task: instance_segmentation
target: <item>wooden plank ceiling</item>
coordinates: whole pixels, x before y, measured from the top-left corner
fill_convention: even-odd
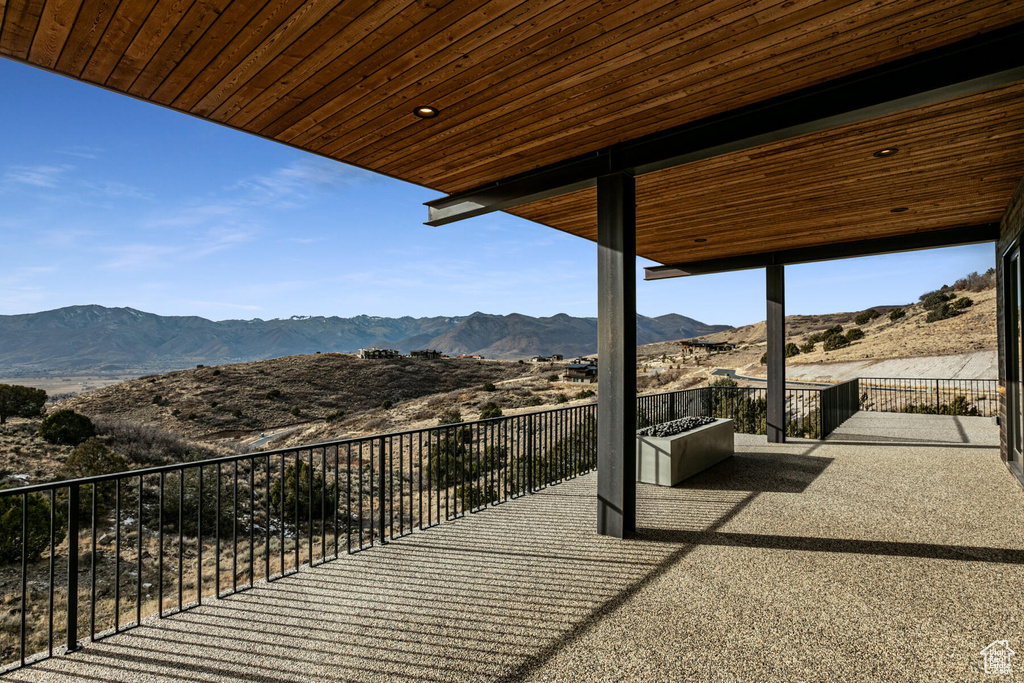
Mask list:
[[[1024,174],[1024,81],[992,91],[751,149],[637,177],[637,254],[662,263],[673,264],[999,222],[1011,195]],[[593,188],[530,204],[512,211],[517,215],[596,241],[596,197]],[[900,152],[884,159],[872,156],[879,149],[896,147]]]
[[[445,193],[465,190],[653,132],[660,131],[1023,21],[1021,0],[559,0],[461,0],[0,0],[0,55]],[[971,104],[931,111],[933,125],[909,115],[888,121],[895,131],[857,127],[863,146],[825,136],[736,158],[719,159],[643,179],[641,186],[650,203],[643,246],[656,261],[669,262],[681,251],[669,245],[702,234],[709,240],[725,228],[739,230],[730,245],[755,244],[759,235],[733,213],[752,199],[782,205],[780,174],[804,188],[810,207],[797,217],[780,210],[771,219],[790,222],[793,240],[828,239],[821,227],[841,228],[847,199],[872,212],[871,230],[880,233],[914,216],[881,216],[892,203],[911,205],[926,229],[950,226],[928,223],[947,205],[945,192],[954,184],[969,206],[953,222],[992,218],[994,197],[1020,168],[993,151],[977,158],[998,163],[982,172],[961,137],[994,148],[1021,129],[1008,102],[1020,93],[1011,89],[977,101],[983,122],[966,114]],[[592,234],[592,202],[583,194],[523,207],[520,214],[581,235]],[[913,140],[906,153],[884,162],[886,171],[857,170],[860,152],[885,144],[902,144],[894,138]],[[930,184],[940,160],[928,151],[942,148],[948,160],[962,157],[976,175]],[[745,164],[747,180],[762,175],[755,186],[740,182],[725,162]],[[419,105],[437,106],[441,115],[424,121],[411,113]],[[895,168],[903,169],[901,192],[880,178]],[[879,186],[891,189],[884,202],[870,202]],[[837,177],[850,184],[839,191],[828,183]],[[709,176],[723,184],[710,191]]]

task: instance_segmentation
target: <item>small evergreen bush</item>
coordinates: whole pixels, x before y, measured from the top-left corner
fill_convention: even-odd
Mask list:
[[[825,339],[823,347],[824,351],[830,351],[849,346],[850,342],[844,335],[838,334],[834,334]]]
[[[890,321],[895,321],[901,318],[905,317],[906,313],[902,308],[897,308],[890,311],[889,316]]]
[[[494,402],[488,402],[482,405],[479,419],[483,420],[495,418],[502,416],[502,412],[499,406]]]
[[[845,335],[847,340],[851,342],[861,339],[866,335],[861,328],[851,328]]]
[[[796,344],[792,342],[786,344],[784,351],[785,358],[793,357],[800,354],[800,350]]]
[[[49,443],[55,444],[76,446],[87,439],[96,435],[96,428],[88,417],[70,410],[65,409],[48,416],[42,421],[39,430],[39,436]]]
[[[973,300],[969,297],[965,296],[958,299],[950,305],[952,309],[958,311],[965,309],[973,305]]]

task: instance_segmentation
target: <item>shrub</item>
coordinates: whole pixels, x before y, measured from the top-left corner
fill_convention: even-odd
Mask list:
[[[380,408],[384,410],[388,410],[392,408],[393,404],[391,400],[386,399],[380,404]]]
[[[47,399],[47,395],[45,391],[26,386],[16,385],[0,384],[0,424],[5,424],[8,417],[35,417],[42,414],[44,405]]]
[[[163,405],[165,401],[164,400],[162,396],[158,394],[157,394],[155,395],[154,395],[151,402],[155,405]]]
[[[708,385],[714,387],[737,387],[738,385],[736,381],[732,378],[728,376],[719,376]]]
[[[575,394],[574,399],[578,399],[577,400],[589,398],[594,396],[597,394],[593,390],[585,389],[580,391]]]
[[[940,290],[936,290],[922,295],[921,300],[923,308],[930,311],[938,308],[950,300],[951,296]]]
[[[539,397],[535,396],[529,399],[526,403],[527,406],[532,407],[539,406],[544,404],[543,400]]]
[[[974,416],[980,415],[977,407],[970,404],[965,395],[956,395],[950,403],[935,405],[934,403],[908,404],[903,407],[900,412],[907,413],[930,414],[951,415]]]
[[[870,309],[870,310],[859,313],[854,319],[854,323],[857,325],[863,325],[867,323],[874,318],[878,317],[878,313],[874,309]]]
[[[889,316],[890,321],[895,321],[901,318],[905,317],[906,313],[902,308],[897,308],[890,311]]]
[[[786,436],[814,439],[820,439],[820,410],[816,408],[810,410],[807,415],[790,419],[787,424],[786,431]]]
[[[458,409],[453,408],[441,412],[438,416],[438,425],[444,425],[461,423],[463,420],[461,413]]]
[[[767,363],[767,353],[763,353],[759,360],[759,361],[761,365],[766,365]]]
[[[212,375],[217,376],[221,374],[221,373],[220,369],[215,369],[212,371]]]
[[[980,275],[975,271],[956,281],[952,287],[956,290],[964,290],[974,292],[978,292],[995,286],[995,268],[990,268],[984,274]]]
[[[144,465],[156,465],[187,462],[215,457],[220,454],[212,450],[189,442],[172,432],[166,431],[152,424],[144,424],[128,420],[106,419],[101,417],[96,419],[95,424],[98,434],[102,435],[106,444],[125,456],[129,463]],[[195,413],[190,413],[185,419],[196,419]]]
[[[965,296],[958,299],[952,304],[951,303],[951,308],[957,311],[962,310],[973,305],[973,300],[969,297]]]
[[[552,374],[547,377],[547,381],[552,382],[558,381],[558,375],[556,374]]]
[[[105,475],[126,471],[129,467],[125,458],[120,454],[113,451],[93,436],[79,444],[68,457],[61,469],[62,475],[66,478],[80,478]]]
[[[96,435],[95,426],[89,418],[73,411],[65,409],[48,416],[42,421],[39,431],[39,436],[51,444],[56,444],[76,446],[87,439]]]
[[[800,351],[805,354],[813,352],[815,349],[815,343],[809,340],[800,346]]]
[[[457,488],[455,494],[462,506],[463,510],[470,510],[480,508],[498,501],[500,497],[495,486],[491,485],[479,485],[466,484]]]
[[[845,336],[840,334],[832,335],[825,339],[823,347],[824,351],[830,351],[845,347],[851,343],[849,341]]]
[[[815,344],[823,341],[824,337],[823,333],[814,333],[809,336],[807,340],[810,344]]]
[[[790,342],[785,345],[784,354],[786,358],[789,358],[800,354],[800,350],[794,342]]]
[[[297,417],[301,415],[301,410],[299,406],[295,405],[290,408],[289,412],[292,416],[296,416]]]
[[[231,415],[235,418],[237,419],[241,418],[243,414],[241,410],[239,409],[235,409],[231,411]]]
[[[181,413],[180,409],[175,408],[171,411],[171,415],[175,417],[179,416]]]
[[[496,418],[502,416],[502,412],[499,406],[493,402],[488,402],[482,406],[479,418],[482,420]]]
[[[21,559],[22,551],[22,496],[11,495],[0,498],[0,564],[10,564]],[[25,548],[26,562],[32,562],[39,559],[42,553],[49,546],[50,506],[48,499],[41,494],[30,494],[25,498],[27,529]],[[54,544],[58,545],[64,540],[63,517],[59,512],[54,527]]]
[[[300,459],[297,464],[291,464],[286,468],[283,483],[284,494],[282,499],[282,480],[277,478],[272,485],[270,492],[271,510],[280,511],[283,501],[285,518],[294,522],[296,506],[296,490],[298,494],[298,520],[308,520],[312,511],[312,519],[322,519],[322,511],[326,510],[327,515],[332,515],[335,502],[331,491],[332,487],[328,487],[325,495],[323,474],[312,473],[312,490],[310,486],[310,467],[306,462]]]
[[[482,387],[483,391],[488,392],[492,392],[496,391],[496,388],[494,384],[490,382],[486,382]]]
[[[851,328],[845,335],[847,340],[851,342],[861,339],[866,335],[861,328]]]
[[[265,394],[265,398],[269,400],[274,400],[281,397],[281,391],[275,388],[269,391]]]
[[[326,422],[334,422],[339,420],[343,418],[345,414],[343,411],[335,411],[328,414],[325,418]]]
[[[930,310],[929,311],[925,319],[926,323],[930,323],[956,316],[956,311],[953,310],[948,303],[942,303],[938,306]]]
[[[563,393],[556,394],[556,403],[559,404],[567,403],[569,400],[567,396]]]
[[[831,337],[841,335],[843,332],[843,326],[838,324],[834,326],[827,329],[823,332],[821,337],[822,341],[824,341]]]
[[[471,454],[466,447],[473,441],[469,428],[460,430],[455,434],[443,433],[439,435],[437,443],[431,445],[429,451],[428,479],[434,487],[441,488],[472,480],[484,473],[505,467],[508,455],[507,450],[502,447],[489,446],[482,454]]]

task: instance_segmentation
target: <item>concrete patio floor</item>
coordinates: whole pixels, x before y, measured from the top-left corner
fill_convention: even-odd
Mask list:
[[[1024,669],[1024,493],[998,459],[998,431],[991,419],[860,413],[824,442],[801,441],[769,446],[762,437],[737,435],[737,455],[675,488],[638,487],[639,535],[623,542],[594,534],[595,475],[588,475],[497,507],[132,631],[8,675],[11,681],[879,681],[1015,680],[985,675],[980,651],[993,641],[1007,639],[1018,654],[1015,670]]]

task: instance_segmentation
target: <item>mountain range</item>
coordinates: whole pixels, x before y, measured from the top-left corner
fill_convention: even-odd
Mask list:
[[[596,352],[596,318],[574,317],[564,314],[547,317],[474,313],[467,316],[410,317],[392,318],[361,315],[352,318],[294,316],[288,319],[211,321],[197,316],[162,316],[129,308],[110,308],[97,305],[82,305],[29,314],[0,316],[0,377],[63,373],[151,372],[185,368],[198,364],[222,364],[318,352],[350,352],[372,346],[409,351],[428,347],[450,355],[470,353],[508,360],[559,353],[569,357]],[[724,325],[710,325],[675,313],[652,318],[637,315],[637,344],[686,338],[732,329]]]

